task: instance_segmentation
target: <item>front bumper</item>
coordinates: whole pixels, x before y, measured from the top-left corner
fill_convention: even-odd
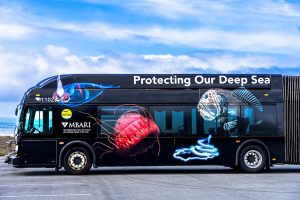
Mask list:
[[[4,162],[6,163],[14,165],[12,166],[17,168],[21,167],[21,160],[20,158],[15,156],[16,155],[7,155],[5,156],[5,160]]]
[[[9,155],[5,155],[5,159],[4,163],[12,164],[11,163],[12,159]]]
[[[13,140],[11,140],[6,142],[7,144],[7,150],[8,154],[4,156],[6,157],[5,158],[4,163],[12,164],[13,166],[19,168],[17,167],[21,167],[21,158],[17,156],[16,147],[16,142]]]

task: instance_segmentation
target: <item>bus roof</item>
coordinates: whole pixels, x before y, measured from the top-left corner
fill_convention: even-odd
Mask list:
[[[179,102],[183,97],[190,101],[189,98],[193,99],[189,94],[198,98],[196,90],[216,88],[235,90],[233,89],[246,88],[252,90],[271,90],[274,92],[278,92],[280,98],[282,91],[282,75],[274,74],[189,74],[66,74],[49,77],[43,80],[26,92],[21,103],[27,103],[42,104],[47,103],[51,104],[55,103],[57,99],[68,98],[68,95],[77,94],[87,99],[94,98],[91,94],[100,94],[105,93],[101,97],[101,103],[106,98],[105,102],[111,102],[111,99],[117,97],[118,101],[124,101],[124,102],[133,97],[129,95],[136,94],[140,100],[147,97],[144,95],[155,95],[156,100],[165,94],[172,94],[174,99]],[[143,94],[142,89],[149,90]],[[92,102],[97,102],[96,96]],[[116,88],[119,92],[113,92]],[[190,90],[183,93],[183,90]],[[182,92],[178,91],[176,92],[175,90],[182,90]],[[131,89],[131,93],[127,91]],[[111,98],[109,95],[115,96]],[[172,90],[174,91],[165,91],[166,90]],[[164,91],[157,91],[158,89]],[[103,91],[109,89],[109,91]]]

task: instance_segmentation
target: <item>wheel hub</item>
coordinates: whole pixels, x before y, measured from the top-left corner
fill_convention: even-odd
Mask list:
[[[262,162],[262,156],[260,152],[256,150],[251,150],[247,152],[244,157],[244,161],[247,166],[247,167],[252,168],[256,168],[260,166]]]
[[[79,151],[78,151],[71,153],[68,159],[68,163],[70,167],[74,170],[81,170],[86,166],[87,162],[87,158],[85,154]]]
[[[82,162],[82,159],[79,157],[75,157],[77,158],[74,158],[74,162],[77,166],[78,165]]]

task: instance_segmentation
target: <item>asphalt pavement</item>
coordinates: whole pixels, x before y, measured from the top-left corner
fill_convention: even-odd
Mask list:
[[[12,199],[33,200],[54,200],[67,199],[74,200],[115,199],[130,200],[134,199],[143,200],[149,199],[154,200],[162,199],[173,200],[206,199],[212,200],[255,199],[275,199],[300,200],[300,166],[276,166],[265,172],[257,174],[246,174],[233,171],[232,169],[218,166],[182,167],[127,167],[101,168],[93,169],[88,175],[78,176],[67,175],[63,169],[56,174],[54,169],[36,168],[17,169],[8,164],[4,164],[4,158],[0,156],[0,200]]]

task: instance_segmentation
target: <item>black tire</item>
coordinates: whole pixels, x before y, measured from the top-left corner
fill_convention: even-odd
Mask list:
[[[265,151],[262,147],[254,145],[250,145],[242,149],[239,155],[239,165],[242,171],[246,172],[255,173],[262,171],[266,166],[267,162],[267,156]]]
[[[92,163],[90,154],[85,148],[77,147],[75,148],[73,148],[67,151],[64,157],[64,167],[67,172],[67,173],[75,175],[85,174],[86,173],[90,170]]]

